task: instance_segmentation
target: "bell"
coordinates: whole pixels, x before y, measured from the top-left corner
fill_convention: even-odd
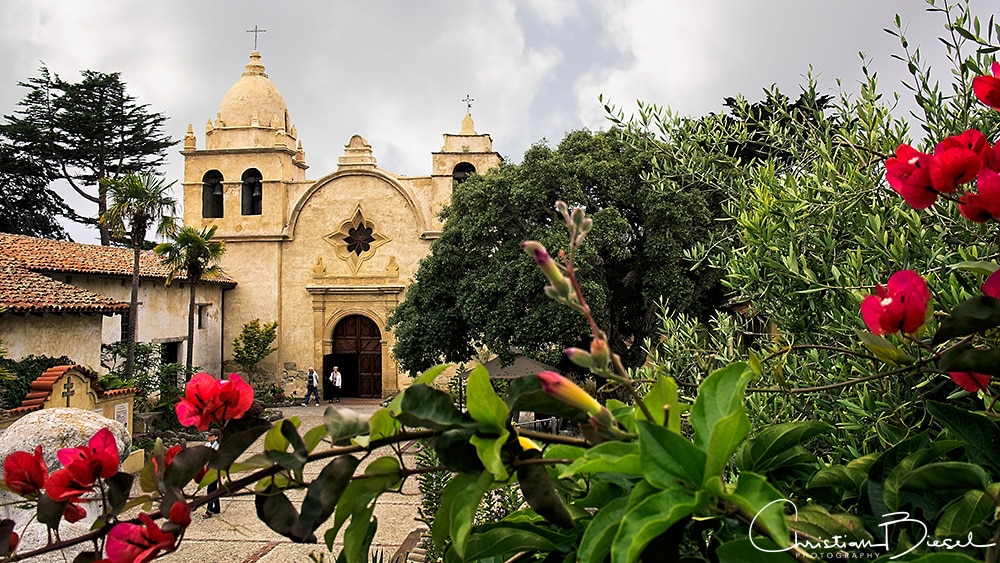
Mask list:
[[[252,194],[254,198],[258,198],[262,197],[262,186],[261,182],[258,181],[254,183],[254,189]]]
[[[219,196],[223,195],[223,187],[221,183],[222,182],[215,181],[214,184],[212,194],[214,196]]]

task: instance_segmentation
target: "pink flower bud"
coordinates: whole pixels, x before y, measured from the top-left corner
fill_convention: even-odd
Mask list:
[[[568,298],[571,292],[571,287],[568,281],[566,280],[558,266],[547,251],[544,246],[535,241],[524,241],[522,246],[528,254],[532,256],[542,272],[555,290],[558,295]]]
[[[593,339],[590,346],[590,355],[592,356],[594,364],[598,368],[606,368],[610,362],[610,350],[605,339],[599,337]]]
[[[538,372],[538,376],[544,392],[565,403],[584,411],[592,416],[602,413],[603,406],[575,383],[561,375],[550,371]]]
[[[586,351],[579,348],[572,347],[564,350],[564,352],[569,359],[576,365],[588,369],[594,367],[594,360],[591,355],[591,354]]]

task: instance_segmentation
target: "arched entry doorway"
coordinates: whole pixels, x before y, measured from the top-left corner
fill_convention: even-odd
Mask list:
[[[362,315],[350,315],[339,321],[334,328],[332,335],[332,353],[324,356],[323,368],[324,372],[324,398],[329,400],[333,395],[330,382],[327,378],[335,365],[339,367],[342,377],[342,396],[376,397],[380,398],[382,394],[382,358],[381,333],[375,322]]]

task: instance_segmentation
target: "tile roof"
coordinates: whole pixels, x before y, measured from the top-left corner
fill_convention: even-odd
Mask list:
[[[99,315],[123,314],[129,310],[129,303],[123,302],[54,280],[44,275],[28,270],[15,259],[0,254],[0,307],[7,313],[21,314],[38,313],[101,314]]]
[[[18,416],[42,409],[46,401],[51,395],[55,383],[70,371],[75,371],[82,375],[85,380],[89,378],[91,387],[96,393],[99,398],[121,395],[138,392],[138,389],[118,389],[106,391],[99,385],[97,373],[82,365],[64,365],[50,368],[33,381],[29,392],[20,406],[5,412],[5,416]]]
[[[131,277],[134,258],[133,249],[121,247],[111,247],[0,233],[0,254],[15,258],[27,269],[36,272]],[[170,269],[164,266],[159,256],[151,251],[142,251],[140,258],[140,277],[148,279],[166,279]],[[204,278],[201,283],[235,285],[235,281],[221,273],[216,277]],[[177,281],[185,281],[184,276],[177,276]]]

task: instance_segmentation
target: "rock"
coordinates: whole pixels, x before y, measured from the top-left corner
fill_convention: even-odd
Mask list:
[[[102,428],[107,428],[114,434],[118,447],[120,460],[124,460],[131,451],[131,436],[121,423],[90,411],[70,408],[51,408],[30,413],[15,422],[0,434],[0,464],[11,453],[18,450],[33,452],[36,445],[41,445],[44,457],[50,473],[61,468],[57,455],[58,450],[84,445]],[[34,522],[25,527],[25,522],[31,522],[35,511],[17,508],[13,503],[24,500],[20,496],[0,490],[0,519],[9,518],[15,521],[15,530],[22,536],[18,552],[27,552],[46,545],[48,536],[45,525]],[[59,531],[62,540],[85,534],[101,511],[99,495],[95,493],[93,500],[82,504],[87,513],[85,518],[73,524],[62,521]],[[90,548],[90,543],[73,548],[40,556],[31,561],[72,561],[76,554]]]

